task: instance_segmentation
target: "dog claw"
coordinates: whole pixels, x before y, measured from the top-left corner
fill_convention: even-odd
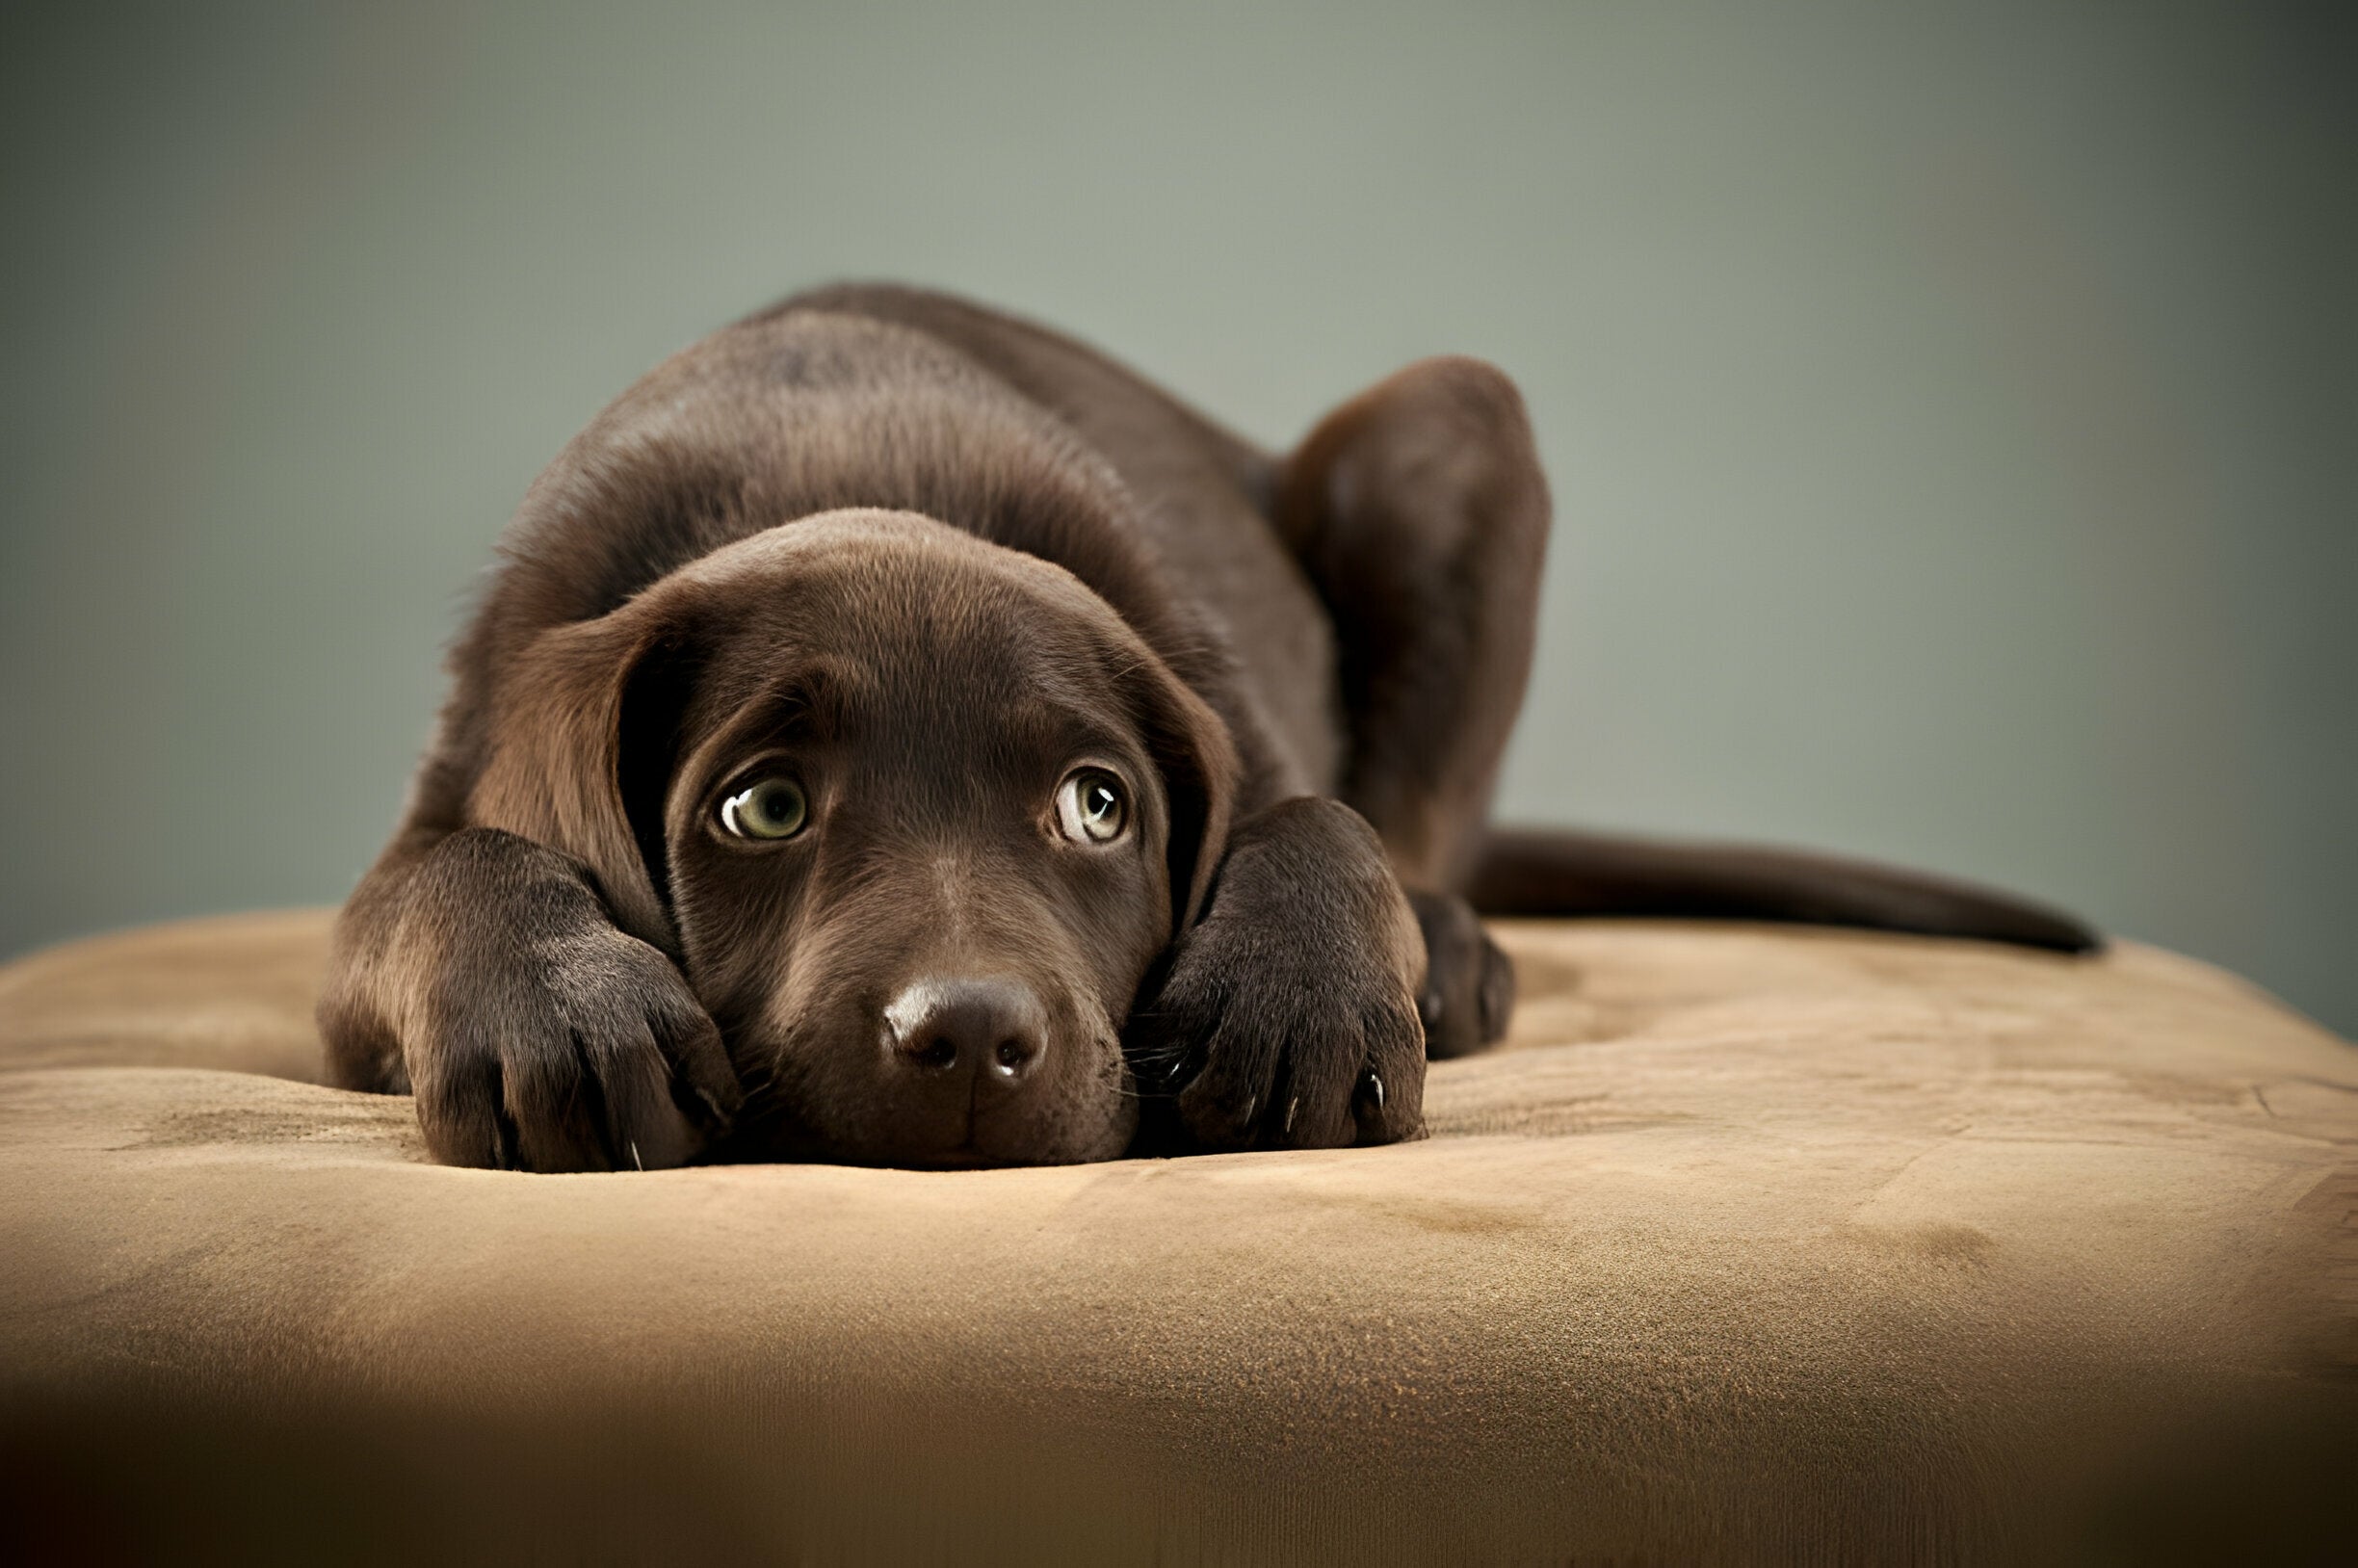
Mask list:
[[[1362,1093],[1372,1101],[1374,1110],[1379,1113],[1383,1109],[1385,1096],[1384,1086],[1380,1077],[1371,1071],[1363,1075],[1361,1086]]]
[[[1299,1097],[1297,1096],[1290,1100],[1284,1119],[1283,1128],[1285,1132],[1290,1134],[1294,1125],[1299,1103]]]

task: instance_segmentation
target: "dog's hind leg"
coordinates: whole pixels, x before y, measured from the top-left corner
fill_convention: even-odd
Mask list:
[[[1485,826],[1487,800],[1528,674],[1549,505],[1519,399],[1503,375],[1476,361],[1444,358],[1412,365],[1327,416],[1282,467],[1273,516],[1332,611],[1349,748],[1338,793],[1374,824],[1418,912],[1430,958],[1425,1007],[1430,1054],[1454,1055],[1497,1036],[1511,1003],[1511,970],[1482,935],[1466,897],[1492,913],[1667,916],[1807,922],[1995,940],[2074,953],[2101,947],[2101,936],[2078,919],[2016,897],[1895,869],[1789,851],[1668,844],[1575,833],[1491,833]]]
[[[1529,674],[1551,506],[1521,399],[1506,376],[1478,360],[1439,357],[1412,364],[1327,415],[1282,465],[1273,516],[1334,616],[1348,750],[1338,794],[1375,826],[1414,904],[1427,938],[1431,973],[1424,1005],[1429,1052],[1440,1057],[1474,1049],[1503,1034],[1511,1002],[1512,973],[1458,894],[1480,849],[1489,798]]]

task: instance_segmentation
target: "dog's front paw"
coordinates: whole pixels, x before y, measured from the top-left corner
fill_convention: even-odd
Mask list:
[[[743,1098],[716,1028],[668,957],[615,927],[588,887],[552,877],[530,888],[531,897],[497,899],[432,946],[401,1027],[402,1050],[423,1130],[433,1155],[448,1163],[550,1172],[667,1167],[683,1164],[725,1132]]]
[[[1331,800],[1304,798],[1283,803],[1252,819],[1233,836],[1209,910],[1177,946],[1167,977],[1153,999],[1132,1014],[1131,1057],[1143,1084],[1175,1088],[1174,1111],[1189,1141],[1205,1148],[1326,1147],[1397,1141],[1421,1133],[1425,1049],[1417,1005],[1425,959],[1416,922],[1371,829],[1353,811]]]

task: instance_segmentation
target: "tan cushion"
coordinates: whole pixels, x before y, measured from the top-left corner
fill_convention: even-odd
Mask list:
[[[2358,1053],[2224,974],[2135,945],[2092,962],[1894,936],[1639,923],[1508,925],[1526,997],[1507,1049],[1431,1071],[1429,1140],[1397,1148],[951,1174],[789,1165],[553,1178],[431,1165],[406,1102],[318,1087],[308,1007],[328,917],[307,911],[199,922],[66,946],[0,970],[0,1381],[13,1528],[125,1553],[745,1558],[1626,1560],[2153,1555],[2299,1537],[2351,1477],[2352,1303],[2358,1293]]]

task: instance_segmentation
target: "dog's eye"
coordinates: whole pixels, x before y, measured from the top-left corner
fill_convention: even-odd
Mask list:
[[[720,804],[719,817],[725,831],[742,838],[768,841],[787,839],[800,830],[807,821],[807,801],[801,787],[789,777],[768,777],[727,797]]]
[[[1065,836],[1077,842],[1105,845],[1119,837],[1126,826],[1128,811],[1123,786],[1114,774],[1100,769],[1082,769],[1065,777],[1057,794],[1058,823]]]

